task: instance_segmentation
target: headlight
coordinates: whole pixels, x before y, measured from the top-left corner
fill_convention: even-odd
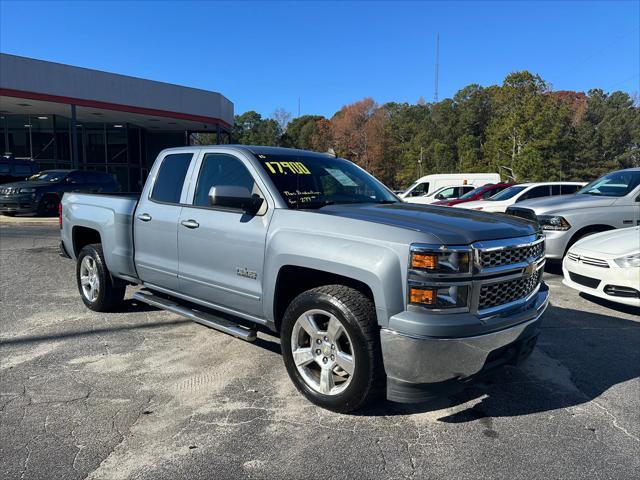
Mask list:
[[[470,251],[453,249],[449,250],[432,249],[422,249],[418,247],[411,252],[410,264],[410,268],[428,273],[455,274],[469,273],[471,264],[470,259]]]
[[[539,223],[543,230],[556,231],[565,231],[571,228],[571,226],[564,218],[560,216],[541,215],[537,217]]]
[[[451,308],[458,308],[467,306],[468,288],[467,284],[459,286],[433,287],[417,287],[411,286],[409,298],[411,304],[434,309]]]
[[[21,188],[19,191],[19,193],[35,193],[36,191],[36,189],[34,188]]]
[[[640,267],[640,253],[634,254],[614,259],[615,263],[619,266],[623,268],[627,268]]]

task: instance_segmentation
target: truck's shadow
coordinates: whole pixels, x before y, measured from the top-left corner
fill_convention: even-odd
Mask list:
[[[446,407],[451,408],[438,420],[450,423],[462,423],[492,417],[510,417],[555,410],[581,404],[596,398],[611,387],[640,377],[640,322],[605,315],[550,306],[543,324],[537,348],[533,355],[519,367],[504,367],[454,397],[435,402],[415,405],[407,405],[380,402],[360,415],[403,415],[436,411]],[[460,410],[461,405],[481,398],[472,407]]]

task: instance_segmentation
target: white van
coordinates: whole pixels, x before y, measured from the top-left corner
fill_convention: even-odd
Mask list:
[[[462,173],[458,174],[434,174],[425,176],[419,179],[398,196],[408,201],[412,197],[417,197],[432,194],[441,187],[454,186],[471,185],[477,187],[491,183],[499,183],[501,179],[499,173]]]

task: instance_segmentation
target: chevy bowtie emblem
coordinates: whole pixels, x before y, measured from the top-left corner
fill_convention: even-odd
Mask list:
[[[532,277],[535,272],[536,268],[536,264],[534,263],[530,263],[525,267],[523,272],[523,276],[527,278]]]

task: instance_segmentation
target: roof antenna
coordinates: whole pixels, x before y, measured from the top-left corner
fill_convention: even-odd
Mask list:
[[[439,73],[439,33],[437,33],[436,48],[436,53],[435,74],[435,85],[434,102],[437,103],[438,101],[438,95]]]

